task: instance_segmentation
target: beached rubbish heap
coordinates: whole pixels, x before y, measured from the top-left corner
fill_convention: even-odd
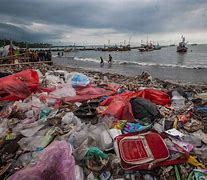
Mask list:
[[[164,87],[151,77],[142,74],[143,80],[137,77],[133,81],[137,83],[136,91],[129,91],[128,86],[121,83],[127,82],[127,78],[122,76],[106,74],[99,77],[95,73],[89,72],[85,74],[78,72],[69,72],[62,70],[50,69],[45,66],[44,71],[28,69],[11,75],[3,74],[0,79],[0,133],[1,141],[0,154],[1,178],[15,179],[66,179],[70,180],[93,179],[133,179],[193,179],[206,178],[207,152],[207,96],[206,91],[196,95],[194,89],[185,88],[166,89],[174,86],[168,84]],[[120,84],[112,83],[122,80]],[[153,84],[160,89],[152,88]],[[115,80],[116,76],[121,78]],[[146,88],[140,86],[145,84]]]

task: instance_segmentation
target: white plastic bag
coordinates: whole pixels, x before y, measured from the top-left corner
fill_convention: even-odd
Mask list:
[[[76,91],[75,90],[71,85],[67,84],[62,84],[58,86],[57,85],[56,90],[52,91],[49,95],[54,97],[59,98],[71,96],[75,96],[76,95]]]
[[[72,124],[76,126],[80,126],[81,124],[81,120],[77,117],[71,112],[69,112],[65,114],[62,119],[62,123],[63,125],[66,124]]]

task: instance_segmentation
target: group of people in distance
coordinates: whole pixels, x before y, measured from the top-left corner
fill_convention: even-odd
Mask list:
[[[112,57],[109,53],[109,56],[108,65],[111,65],[112,63]],[[102,57],[100,57],[100,66],[103,67],[104,65],[104,61]]]

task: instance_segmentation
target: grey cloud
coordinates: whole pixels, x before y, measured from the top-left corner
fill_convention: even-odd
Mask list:
[[[206,14],[207,8],[207,2],[204,0],[174,0],[168,1],[164,0],[142,1],[133,0],[125,1],[101,0],[97,1],[93,0],[62,0],[58,1],[46,0],[36,0],[32,1],[28,0],[1,0],[0,11],[1,23],[11,22],[23,25],[29,25],[34,22],[52,25],[58,27],[66,26],[69,30],[72,27],[77,29],[81,28],[90,29],[100,29],[98,28],[112,29],[116,32],[123,33],[144,34],[146,33],[151,34],[159,32],[178,32],[183,30],[187,30],[191,31],[196,30],[203,30],[207,28],[207,18]],[[34,39],[29,36],[35,36],[38,40],[42,38],[47,39],[51,37],[57,38],[61,36],[62,29],[58,31],[49,33],[33,33],[26,31],[25,36],[27,38]],[[15,31],[19,38],[24,38],[24,33],[25,29],[10,26],[4,27],[9,32],[0,32],[4,35],[10,36],[11,31]],[[93,34],[97,36],[98,32]]]
[[[16,40],[20,41],[37,42],[41,42],[43,41],[48,42],[52,39],[57,39],[59,38],[59,34],[55,33],[45,33],[41,32],[35,33],[28,30],[22,27],[20,27],[8,24],[2,23],[0,23],[0,38],[4,38]]]

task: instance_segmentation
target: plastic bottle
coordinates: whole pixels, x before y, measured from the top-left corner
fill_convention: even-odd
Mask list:
[[[179,109],[185,106],[185,98],[178,93],[177,91],[173,91],[172,94],[171,104],[173,108],[174,107],[175,109]]]

